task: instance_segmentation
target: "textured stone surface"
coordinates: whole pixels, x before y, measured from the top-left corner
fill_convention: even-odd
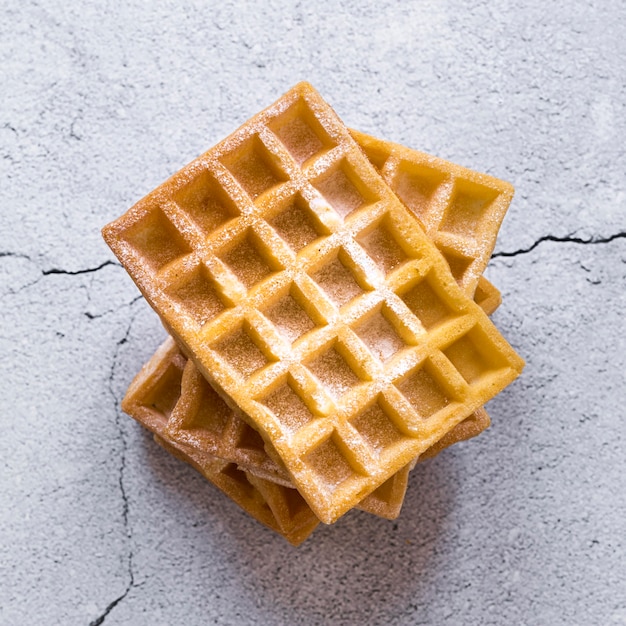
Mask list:
[[[626,190],[625,44],[626,9],[619,3],[576,2],[566,9],[546,2],[350,2],[346,3],[222,2],[209,11],[202,3],[107,3],[7,2],[0,21],[0,198],[0,292],[3,298],[0,331],[0,485],[0,623],[99,624],[365,624],[626,624],[626,491],[623,487],[626,404]],[[157,320],[101,240],[99,228],[300,79],[310,80],[351,126],[410,145],[509,180],[518,188],[488,274],[505,295],[494,320],[529,363],[523,377],[488,406],[495,425],[477,440],[458,445],[414,471],[405,506],[395,524],[353,511],[332,528],[322,527],[297,551],[252,521],[191,470],[159,449],[145,432],[119,411],[119,400],[131,378],[165,335]]]

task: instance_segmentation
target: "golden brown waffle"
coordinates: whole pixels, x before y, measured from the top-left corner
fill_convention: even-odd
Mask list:
[[[220,465],[214,456],[244,471],[247,482],[251,476],[280,475],[278,483],[293,487],[280,468],[270,460],[263,448],[258,446],[258,435],[233,436],[233,433],[247,433],[248,424],[236,424],[240,421],[199,374],[193,363],[185,357],[172,339],[168,338],[151,358],[132,383],[122,403],[123,409],[145,426],[160,435],[158,442],[180,457],[182,452],[186,460],[197,468],[202,466],[208,458],[210,468]],[[414,465],[413,461],[399,471],[359,504],[357,508],[393,520],[399,515],[407,485],[409,471]],[[482,413],[481,418],[474,414],[459,424],[439,442],[419,457],[418,462],[432,457],[448,446],[477,435],[489,425],[489,419],[484,409],[479,409]],[[291,529],[294,525],[288,517],[281,519],[281,527]],[[286,499],[283,490],[278,490],[279,502]],[[163,427],[164,418],[168,423],[167,428]],[[256,445],[248,445],[248,441],[254,441]]]
[[[168,435],[172,440],[199,450],[204,450],[222,459],[236,463],[239,467],[263,478],[288,486],[294,487],[286,470],[270,459],[265,451],[262,437],[228,406],[199,373],[192,361],[188,361],[185,366],[180,391],[181,395],[168,422]],[[414,464],[410,463],[403,468],[360,502],[357,508],[387,519],[394,519],[399,515],[407,488],[409,474]],[[440,441],[419,457],[419,461],[431,458],[446,447],[480,434],[491,422],[484,408],[477,411],[455,427]],[[495,287],[485,280],[485,291],[482,295],[477,288],[474,298],[482,308],[488,303],[490,308],[497,308],[499,293]],[[184,358],[180,353],[177,358]]]
[[[492,315],[502,302],[501,293],[496,287],[485,278],[481,277],[474,293],[474,301],[484,310],[487,315]]]
[[[184,393],[181,408],[169,422],[170,436],[174,439],[208,451],[223,459],[231,459],[254,474],[287,486],[292,485],[287,472],[278,465],[273,463],[264,452],[262,438],[245,421],[234,417],[234,413],[221,399],[190,362],[187,366],[188,381],[182,386],[190,388],[189,394]],[[413,462],[400,470],[357,505],[360,509],[385,518],[394,519],[399,515],[408,483],[408,478]],[[440,441],[420,456],[420,460],[431,458],[443,449],[454,443],[477,435],[490,424],[489,416],[483,408],[458,425]],[[500,291],[481,275],[473,298],[489,316],[501,303]],[[379,141],[366,135],[352,131],[357,141],[361,138],[365,150],[377,145],[376,155],[385,162],[390,162],[395,144]],[[430,170],[437,168],[442,180],[453,176],[461,170],[469,178],[476,174],[441,159],[429,159]],[[422,163],[425,159],[425,154],[407,150],[412,161]],[[389,176],[390,186],[403,180],[401,176]],[[187,406],[183,399],[188,395],[194,406]],[[487,186],[491,185],[491,177],[483,177],[483,181]],[[206,410],[215,407],[215,420]],[[502,181],[495,181],[496,191],[503,185]],[[403,181],[402,185],[406,194],[407,181]]]
[[[263,438],[231,408],[221,398],[198,371],[192,361],[187,361],[183,371],[180,393],[180,397],[169,419],[167,429],[169,438],[180,443],[236,464],[241,468],[249,471],[262,478],[293,488],[289,474],[284,468],[270,459],[265,450]]]
[[[155,441],[175,456],[192,466],[254,518],[283,536],[293,545],[297,545],[306,539],[320,522],[297,491],[260,478],[240,469],[236,463],[230,462],[172,440],[168,436],[165,427],[180,398],[183,371],[186,360],[172,340],[168,340],[162,345],[134,379],[122,402],[122,409],[154,434]]]
[[[103,231],[106,240],[165,323],[215,389],[244,415],[278,454],[301,493],[322,522],[331,523],[429,447],[518,376],[524,364],[483,313],[457,286],[443,257],[414,222],[414,217],[387,187],[332,110],[309,85],[302,83],[158,188]]]
[[[492,254],[500,226],[514,194],[514,188],[509,183],[401,145],[378,139],[352,129],[352,134],[388,185],[421,222],[427,235],[431,238],[448,263],[456,280],[466,292],[472,295]]]

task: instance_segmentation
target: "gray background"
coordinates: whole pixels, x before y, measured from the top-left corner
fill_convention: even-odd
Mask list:
[[[23,624],[622,624],[626,624],[626,519],[625,460],[626,155],[626,9],[621,2],[480,2],[317,2],[76,3],[57,1],[4,3],[0,23],[0,287],[2,310],[0,333],[0,624]],[[314,83],[347,124],[512,181],[518,191],[503,226],[487,276],[503,291],[504,303],[493,319],[528,363],[523,376],[488,405],[494,425],[478,439],[457,446],[415,470],[402,514],[395,524],[355,511],[295,549],[253,521],[192,470],[157,448],[148,434],[118,410],[127,383],[165,336],[159,322],[100,238],[100,228],[302,78]]]

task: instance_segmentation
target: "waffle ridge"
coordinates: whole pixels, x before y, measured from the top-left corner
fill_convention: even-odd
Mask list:
[[[303,526],[312,527],[315,516],[298,494],[283,490],[288,487],[295,491],[294,486],[279,465],[273,462],[267,454],[254,445],[251,455],[249,446],[242,445],[242,441],[251,438],[238,434],[250,427],[225,406],[221,400],[199,374],[192,361],[187,359],[169,336],[144,366],[131,384],[122,402],[122,408],[138,422],[153,432],[157,443],[195,468],[254,517],[291,541],[293,531]],[[447,447],[477,435],[489,425],[489,418],[484,409],[480,409],[454,428],[432,447],[394,475],[356,506],[362,510],[389,519],[395,519],[399,514],[403,501],[409,474],[416,463],[433,457]],[[263,498],[271,502],[275,520],[269,520]],[[259,493],[251,493],[250,482]]]
[[[255,519],[282,536],[293,545],[298,545],[312,533],[319,521],[297,491],[260,477],[230,461],[172,439],[167,432],[167,422],[176,411],[181,399],[195,395],[190,391],[184,391],[183,372],[187,361],[173,340],[169,339],[164,342],[136,376],[126,393],[122,403],[123,410],[154,434],[155,441],[170,453],[193,467]]]
[[[514,189],[510,183],[393,142],[382,140],[356,130],[350,130],[352,135],[389,186],[419,220],[426,233],[446,259],[457,282],[472,296],[480,280],[486,282],[482,275],[491,257],[501,223],[514,195]]]
[[[301,493],[321,520],[330,524],[513,380],[524,365],[481,310],[457,286],[446,263],[422,231],[415,228],[414,218],[383,182],[335,115],[308,84],[301,84],[144,199],[119,220],[104,229],[104,237],[177,340],[184,345],[205,377],[225,399],[243,413],[276,450]],[[383,362],[358,336],[358,326],[379,314],[404,346]],[[292,342],[263,314],[289,296],[313,326]],[[214,196],[224,208],[224,222],[207,233],[181,204],[200,197],[208,179],[216,190]],[[270,225],[283,211],[308,211],[311,241],[297,251]],[[268,408],[266,400],[282,390],[304,406],[301,423],[295,425]],[[370,409],[385,423],[386,442],[367,442],[353,423]],[[424,297],[435,306],[421,309]],[[403,392],[419,387],[421,394]]]

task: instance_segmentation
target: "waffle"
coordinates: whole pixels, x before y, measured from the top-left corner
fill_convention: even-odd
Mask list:
[[[205,451],[214,456],[228,461],[262,478],[293,488],[290,477],[285,468],[271,460],[265,450],[264,441],[257,431],[239,416],[237,412],[227,405],[202,376],[192,362],[186,360],[179,351],[179,357],[186,361],[179,392],[179,398],[168,422],[167,432],[170,439],[194,449]],[[168,342],[175,344],[170,338]]]
[[[172,438],[210,452],[223,459],[231,459],[254,474],[287,486],[292,486],[287,473],[264,454],[263,441],[255,430],[234,414],[205,381],[190,361],[186,368],[193,405],[179,411],[169,423],[169,433]],[[399,515],[408,483],[409,472],[414,465],[413,461],[391,477],[358,505],[360,509],[385,518],[394,519]],[[399,169],[394,152],[399,147],[394,144],[375,139],[365,134],[352,131],[354,137],[366,151],[377,156],[377,160],[387,175],[387,182],[393,188],[399,185],[405,199],[409,196],[406,185],[412,181],[415,188],[416,180],[390,173]],[[471,171],[413,150],[403,150],[413,164],[419,165],[427,161],[431,170],[436,169],[442,181],[451,178],[474,179],[478,177],[482,178],[483,187],[494,189],[498,194],[509,191],[507,183]],[[485,409],[479,409],[419,457],[419,461],[434,457],[440,451],[456,442],[476,436],[491,424]],[[481,275],[475,290],[474,299],[488,315],[492,314],[501,302],[500,291]],[[217,407],[217,421],[205,411],[207,407]],[[466,276],[455,276],[460,284],[464,284]],[[506,208],[503,196],[498,206]],[[431,237],[434,232],[435,224],[431,221]],[[498,225],[491,222],[491,226],[497,229]],[[508,193],[509,203],[513,193]],[[416,194],[419,189],[414,189],[412,195]],[[252,453],[254,458],[246,458]]]
[[[205,381],[190,361],[186,367],[187,380],[182,388],[189,388],[189,400],[185,402],[185,392],[180,408],[169,422],[169,434],[173,439],[207,451],[222,459],[229,459],[256,475],[287,486],[292,486],[287,472],[265,454],[261,437],[243,420],[237,417]],[[393,520],[399,515],[408,483],[408,477],[412,464],[408,464],[358,504],[359,509]],[[473,414],[457,426],[440,441],[420,456],[420,460],[433,457],[437,452],[454,443],[478,435],[490,424],[489,416],[482,408],[477,413]],[[481,276],[474,294],[474,299],[488,315],[492,314],[501,302],[500,292],[487,279]],[[379,159],[384,153],[383,162],[389,162],[395,145],[352,131],[355,137],[366,150],[377,143]],[[469,178],[476,177],[474,173],[439,159],[429,158],[430,168],[437,167],[442,178],[452,176],[460,170]],[[414,162],[423,162],[427,155],[406,149]],[[391,185],[402,180],[399,176],[391,176],[387,182]],[[494,181],[492,187],[507,186],[501,181]],[[216,417],[206,411],[208,407],[215,407]],[[492,179],[484,175],[484,184],[490,185]]]
[[[183,379],[180,391],[181,396],[168,422],[167,431],[170,439],[199,450],[204,450],[222,459],[230,461],[253,474],[285,486],[294,487],[286,470],[269,458],[265,450],[262,438],[247,422],[236,415],[199,373],[192,361],[187,361],[184,368]],[[408,475],[415,463],[411,463],[403,468],[360,502],[357,508],[387,519],[394,519],[399,515],[408,483]],[[480,409],[455,427],[437,443],[419,457],[419,462],[433,457],[439,452],[455,443],[478,435],[491,424],[485,409]],[[486,280],[479,282],[479,287],[484,284],[484,290],[477,289],[474,298],[481,308],[493,312],[499,303],[500,295],[497,289]],[[180,351],[176,358],[186,360]]]
[[[490,259],[501,223],[513,197],[514,189],[509,183],[401,145],[375,138],[352,129],[352,135],[378,170],[385,181],[396,194],[420,221],[425,231],[447,261],[456,280],[469,294],[473,294]],[[486,279],[482,278],[483,286]]]
[[[172,339],[168,338],[151,358],[132,383],[122,403],[123,409],[157,435],[159,444],[198,469],[208,457],[210,468],[219,463],[215,457],[242,470],[249,482],[250,476],[263,478],[261,492],[267,480],[293,488],[292,484],[282,468],[270,460],[261,443],[259,435],[251,431],[250,427],[236,416],[199,374],[192,361],[188,361]],[[395,519],[399,514],[407,487],[408,475],[413,466],[413,461],[395,474],[358,505],[360,509],[388,519]],[[475,413],[459,424],[440,441],[419,457],[418,462],[431,458],[448,446],[477,435],[489,425],[489,418],[483,409],[480,417]],[[282,518],[282,528],[291,529],[289,519]],[[284,499],[283,490],[278,490],[278,497]]]
[[[344,126],[313,88],[303,82],[158,188],[103,231],[104,237],[162,320],[218,393],[248,418],[284,464],[297,487],[320,520],[330,524],[428,448],[518,376],[524,364],[483,313],[459,288],[442,256],[414,222],[414,218],[382,180]]]
[[[175,456],[189,464],[257,520],[284,537],[294,545],[298,545],[312,533],[319,521],[297,491],[274,483],[242,470],[235,463],[227,461],[172,440],[168,436],[165,427],[179,400],[184,367],[186,360],[172,340],[167,340],[156,352],[131,383],[122,403],[122,409],[154,434],[155,441]]]

